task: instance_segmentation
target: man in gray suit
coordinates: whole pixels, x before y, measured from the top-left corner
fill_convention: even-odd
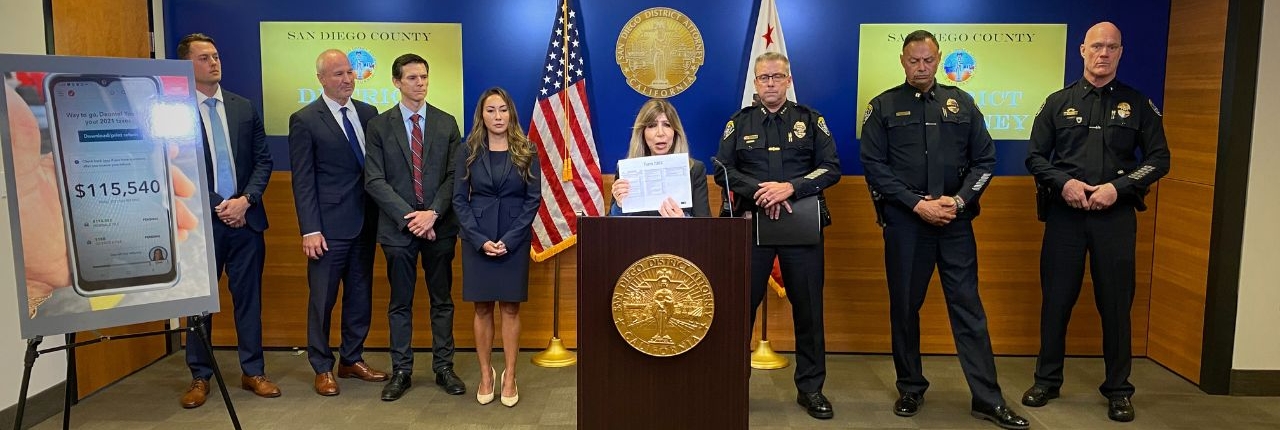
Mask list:
[[[465,385],[453,370],[454,339],[452,334],[454,306],[451,296],[452,263],[459,226],[457,217],[451,207],[454,167],[451,162],[461,142],[461,135],[454,117],[425,102],[429,69],[426,60],[414,53],[397,57],[392,66],[393,83],[401,93],[401,102],[371,120],[367,128],[365,179],[366,190],[380,209],[377,238],[386,256],[391,293],[388,315],[393,375],[380,396],[385,401],[397,400],[410,388],[413,363],[412,340],[412,305],[416,287],[418,258],[420,254],[430,300],[433,358],[432,366],[436,381],[449,395],[465,394]]]
[[[367,381],[385,381],[388,375],[367,366],[362,356],[371,321],[373,258],[377,208],[367,196],[363,185],[364,149],[364,128],[377,113],[375,107],[351,98],[355,84],[355,74],[345,53],[331,48],[317,57],[317,77],[323,89],[321,97],[291,115],[289,123],[289,148],[295,204],[301,232],[303,253],[308,257],[307,272],[309,295],[307,311],[308,358],[316,374],[314,388],[317,394],[328,396],[340,394],[334,374],[335,358],[329,342],[332,311],[338,296],[339,282],[342,286],[341,337],[337,378],[355,377]]]

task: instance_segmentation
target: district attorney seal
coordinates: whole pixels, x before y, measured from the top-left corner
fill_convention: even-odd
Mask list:
[[[670,254],[655,254],[638,260],[626,269],[614,289],[611,308],[615,326],[623,339],[640,352],[651,356],[664,357],[679,355],[695,347],[706,335],[714,317],[714,295],[704,273],[689,260]]]
[[[619,35],[616,47],[616,59],[629,86],[644,95],[656,98],[665,98],[674,96],[689,88],[696,79],[696,73],[703,63],[705,56],[705,46],[699,30],[685,14],[671,8],[657,7],[644,10],[632,17],[624,26]]]

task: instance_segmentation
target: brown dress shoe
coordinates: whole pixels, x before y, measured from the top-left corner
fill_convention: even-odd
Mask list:
[[[355,377],[368,382],[380,382],[389,379],[387,374],[370,368],[363,360],[349,365],[339,365],[337,376],[340,378],[346,378]]]
[[[339,394],[339,388],[332,372],[325,372],[316,375],[314,386],[316,393],[323,396],[334,396]]]
[[[196,408],[202,406],[206,401],[207,396],[209,392],[209,382],[205,379],[195,378],[191,383],[188,389],[181,398],[180,401],[183,408],[188,409]]]
[[[282,394],[277,385],[268,379],[265,375],[249,376],[242,375],[241,380],[241,388],[248,390],[261,397],[270,398],[278,397]]]

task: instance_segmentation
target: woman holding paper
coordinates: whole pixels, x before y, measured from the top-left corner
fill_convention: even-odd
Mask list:
[[[651,99],[642,105],[635,120],[627,158],[684,153],[688,153],[689,146],[686,135],[673,105],[665,99]],[[691,208],[682,209],[672,197],[666,197],[657,211],[648,211],[623,213],[622,203],[630,193],[630,184],[628,180],[619,178],[613,182],[611,189],[613,199],[608,216],[710,217],[710,212],[708,200],[707,181],[705,166],[701,162],[690,158],[689,165],[693,203]]]
[[[516,383],[516,368],[520,329],[519,308],[528,296],[528,279],[532,224],[541,200],[541,180],[536,149],[520,128],[517,114],[507,91],[495,87],[484,92],[477,104],[472,131],[455,159],[455,184],[452,202],[462,229],[463,301],[473,302],[475,309],[473,325],[482,381],[476,391],[479,404],[489,404],[499,392],[502,405],[513,407],[519,399]],[[505,364],[500,380],[491,362],[494,333],[494,317],[495,301],[502,317],[502,342]]]

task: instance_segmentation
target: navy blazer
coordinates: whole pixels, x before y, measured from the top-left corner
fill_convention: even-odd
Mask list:
[[[531,178],[527,183],[511,162],[496,166],[490,164],[487,138],[470,167],[466,165],[470,150],[465,147],[458,151],[455,159],[456,181],[452,198],[462,230],[463,240],[480,252],[485,241],[502,242],[509,249],[516,249],[531,240],[532,224],[541,202],[541,175],[537,152],[533,153],[530,170]]]
[[[380,209],[377,242],[393,246],[407,246],[415,236],[408,231],[404,215],[417,210],[413,183],[412,156],[400,106],[398,103],[371,120],[366,128],[366,150],[365,183],[366,191]],[[451,207],[454,183],[454,167],[452,160],[461,140],[459,129],[453,116],[427,103],[425,111],[425,123],[422,162],[423,178],[424,210],[434,210],[438,217],[433,227],[438,240],[455,237],[459,231],[457,217]]]
[[[292,175],[292,185],[301,235],[319,232],[327,239],[356,239],[365,228],[376,226],[375,207],[366,194],[363,181],[363,166],[350,146],[342,125],[336,118],[323,98],[318,99],[290,115],[288,140]],[[377,114],[376,108],[366,103],[350,99],[363,129]]]
[[[210,214],[225,199],[249,195],[249,200],[259,202],[250,205],[245,214],[246,226],[254,231],[261,232],[268,228],[268,221],[261,200],[271,174],[273,165],[267,144],[263,120],[249,100],[223,88],[222,92],[232,156],[236,174],[237,193],[233,196],[220,196],[214,189],[214,171],[212,158],[208,145],[209,138],[203,132],[208,191],[210,200]]]

